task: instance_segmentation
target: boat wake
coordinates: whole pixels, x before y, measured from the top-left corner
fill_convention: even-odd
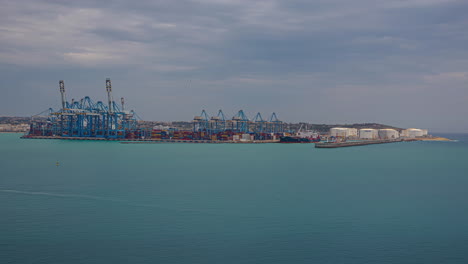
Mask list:
[[[124,200],[95,196],[89,195],[69,194],[62,194],[46,192],[42,192],[24,191],[9,189],[1,189],[0,191],[3,192],[8,193],[12,193],[30,195],[53,196],[52,197],[73,198],[79,198],[97,200],[107,201],[116,202],[124,202]]]
[[[180,212],[191,213],[198,213],[207,214],[220,215],[219,214],[204,210],[189,209],[173,208],[164,207],[152,204],[136,203],[131,202],[127,200],[117,198],[113,198],[97,196],[90,195],[72,194],[65,194],[46,192],[29,191],[25,191],[10,189],[0,189],[0,192],[27,195],[48,196],[50,197],[65,198],[86,199],[93,200],[109,202],[117,203],[128,206],[135,207],[155,208],[164,210]]]

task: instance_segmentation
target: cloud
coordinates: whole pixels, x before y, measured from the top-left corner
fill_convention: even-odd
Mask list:
[[[178,28],[176,24],[160,22],[150,17],[143,15],[128,13],[123,10],[113,10],[101,8],[77,8],[33,2],[20,11],[16,6],[9,6],[10,11],[18,14],[2,21],[0,34],[2,46],[11,47],[11,50],[0,55],[5,63],[24,65],[34,64],[45,65],[78,64],[91,67],[98,65],[115,65],[126,62],[130,65],[149,63],[154,65],[156,61],[163,61],[176,58],[180,55],[168,52],[171,44],[163,41],[153,41],[159,33],[163,37],[177,37],[177,33],[170,33],[176,28],[193,32],[204,30],[197,25],[182,25]],[[192,41],[184,40],[193,43],[201,43],[203,34],[192,37]],[[161,63],[160,68],[165,68],[165,64]],[[30,56],[35,59],[29,61]],[[185,71],[189,67],[182,67]]]
[[[66,60],[89,66],[95,65],[101,63],[107,63],[118,62],[119,58],[121,60],[119,57],[108,53],[90,52],[71,52],[69,53],[65,53],[64,56]]]
[[[11,99],[0,99],[0,111],[7,113],[21,112],[26,114],[43,108],[35,101],[21,107],[10,102],[22,98],[29,93],[42,93],[43,98],[55,98],[56,89],[48,89],[59,79],[71,79],[79,92],[100,96],[91,86],[109,76],[121,85],[123,95],[138,106],[137,111],[151,119],[160,119],[159,113],[165,112],[165,120],[190,118],[195,108],[214,105],[228,109],[247,108],[278,112],[285,119],[298,120],[340,120],[344,109],[354,109],[346,115],[347,120],[362,120],[362,116],[370,116],[359,105],[391,104],[412,107],[427,107],[425,100],[437,99],[448,107],[437,107],[441,113],[466,112],[461,103],[452,104],[452,99],[439,91],[442,86],[457,98],[467,98],[466,83],[468,38],[466,33],[468,2],[453,0],[378,0],[252,1],[248,0],[112,1],[21,0],[4,2],[0,11],[0,86]],[[382,120],[398,120],[393,113],[380,111]],[[437,126],[437,122],[425,120],[424,127]],[[459,124],[452,123],[454,128],[466,129]],[[402,110],[398,117],[408,118]],[[417,120],[419,116],[413,115],[407,119]],[[177,110],[169,111],[174,105],[180,106]]]
[[[423,78],[426,82],[431,83],[445,83],[450,82],[448,83],[457,82],[467,82],[468,80],[468,72],[443,72],[445,73],[440,73],[428,75],[423,76]]]

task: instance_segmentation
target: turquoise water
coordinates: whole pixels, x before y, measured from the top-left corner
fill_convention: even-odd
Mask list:
[[[50,140],[20,140],[18,134],[0,134],[0,263],[468,263],[468,135],[449,135],[460,142],[410,142],[335,149],[315,149],[309,144],[123,144],[113,142],[85,142]]]

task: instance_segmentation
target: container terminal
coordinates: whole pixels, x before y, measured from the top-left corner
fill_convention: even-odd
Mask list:
[[[272,113],[269,119],[264,119],[259,112],[251,121],[246,115],[243,110],[239,110],[231,119],[227,119],[221,109],[216,115],[210,117],[204,109],[200,115],[195,116],[192,122],[192,129],[184,131],[172,128],[166,130],[150,128],[140,126],[137,119],[138,115],[132,110],[126,110],[124,98],[120,99],[120,105],[113,100],[111,79],[106,79],[107,102],[98,101],[96,102],[87,96],[77,101],[72,99],[69,103],[66,98],[65,85],[63,80],[59,81],[59,89],[61,97],[61,108],[57,111],[51,108],[38,115],[45,115],[45,119],[35,120],[33,115],[29,130],[22,138],[51,139],[100,140],[137,141],[186,142],[249,142],[262,143],[278,142],[281,136],[285,136],[284,123],[277,118],[276,114]]]
[[[22,138],[35,139],[103,140],[118,141],[125,143],[152,143],[173,142],[196,143],[314,143],[316,148],[332,148],[420,140],[449,140],[431,137],[425,129],[370,128],[336,127],[330,128],[329,133],[319,134],[309,130],[301,131],[302,125],[295,134],[285,128],[285,123],[279,120],[274,111],[268,119],[264,119],[258,112],[253,119],[249,119],[243,110],[239,110],[231,119],[227,119],[222,110],[218,111],[216,115],[210,117],[204,110],[192,120],[191,127],[183,130],[175,128],[147,127],[137,120],[138,115],[132,110],[126,110],[124,98],[120,99],[120,104],[115,102],[112,95],[112,86],[110,78],[105,81],[107,97],[107,102],[98,101],[96,102],[87,96],[77,101],[67,101],[64,80],[59,80],[59,88],[61,99],[61,108],[56,111],[51,108],[31,118],[29,129]],[[45,118],[34,118],[45,114]]]

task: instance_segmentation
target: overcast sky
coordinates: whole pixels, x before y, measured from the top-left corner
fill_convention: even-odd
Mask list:
[[[60,104],[58,81],[64,79],[68,100],[90,96],[96,101],[105,99],[105,79],[111,77],[115,99],[125,97],[127,106],[133,108],[144,120],[191,120],[204,109],[212,116],[221,108],[229,118],[242,108],[251,119],[259,111],[265,118],[275,111],[281,120],[292,122],[338,123],[377,122],[402,127],[419,127],[441,132],[468,132],[468,0],[333,0],[269,1],[239,0],[156,0],[129,1],[0,0],[0,115],[30,116],[51,107],[58,108]]]

